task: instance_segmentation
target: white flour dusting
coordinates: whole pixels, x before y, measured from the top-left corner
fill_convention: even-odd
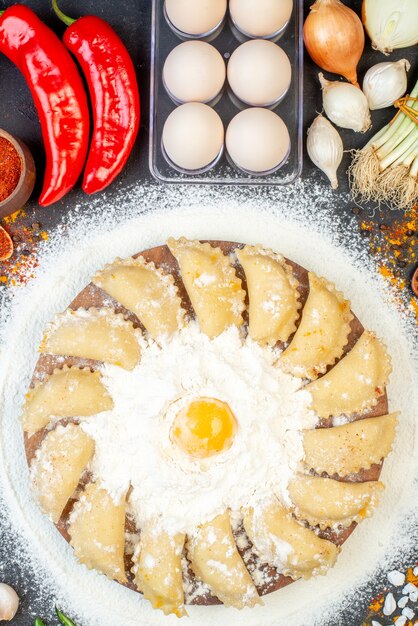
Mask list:
[[[40,586],[84,626],[131,626],[178,623],[176,618],[166,618],[153,610],[140,596],[77,564],[71,550],[35,504],[30,493],[21,430],[17,420],[20,405],[37,358],[36,349],[46,323],[67,306],[95,271],[118,256],[123,257],[164,242],[169,235],[208,239],[222,239],[264,244],[328,278],[351,299],[353,309],[364,324],[378,333],[389,347],[394,369],[388,391],[391,407],[402,411],[394,451],[385,463],[382,476],[386,489],[380,505],[373,517],[365,521],[346,543],[335,568],[324,577],[296,583],[265,598],[264,606],[240,613],[223,607],[190,607],[190,625],[211,626],[219,623],[274,626],[290,623],[294,626],[339,623],[338,616],[349,603],[357,603],[359,592],[375,572],[395,561],[400,552],[408,549],[416,516],[417,497],[413,490],[417,444],[414,422],[417,409],[416,386],[416,365],[412,357],[415,326],[404,319],[390,303],[391,297],[353,228],[342,225],[332,212],[333,194],[323,187],[306,182],[280,190],[237,191],[178,187],[136,186],[108,202],[105,195],[74,208],[44,247],[38,276],[28,287],[15,290],[12,303],[3,300],[1,310],[3,338],[0,373],[0,404],[3,408],[0,425],[0,492],[16,532],[10,551],[33,566],[35,574],[31,584]]]
[[[265,348],[248,339],[243,342],[238,329],[231,327],[213,340],[202,333],[195,322],[158,344],[152,341],[143,343],[140,362],[132,372],[108,364],[102,367],[103,381],[115,403],[112,410],[83,420],[81,427],[95,439],[95,453],[91,467],[94,476],[99,477],[117,502],[125,495],[130,485],[134,488],[129,498],[130,510],[140,528],[151,522],[172,534],[179,532],[192,533],[198,525],[209,521],[229,508],[235,510],[254,505],[276,492],[285,503],[289,502],[287,487],[303,455],[302,429],[314,427],[318,419],[308,408],[311,402],[311,395],[300,388],[303,381],[281,371],[275,364],[279,355],[278,351]],[[227,403],[239,425],[230,448],[210,458],[196,459],[184,453],[171,441],[170,432],[177,413],[194,399],[199,397],[214,398]]]

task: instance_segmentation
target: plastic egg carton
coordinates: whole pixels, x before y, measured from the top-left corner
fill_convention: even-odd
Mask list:
[[[285,96],[272,110],[282,118],[288,129],[291,143],[289,155],[280,168],[273,172],[261,175],[251,175],[237,168],[230,160],[225,150],[209,170],[198,174],[180,171],[171,165],[164,152],[162,141],[163,127],[169,115],[177,106],[169,96],[164,86],[162,77],[164,63],[169,53],[178,45],[189,39],[176,32],[169,26],[164,9],[164,0],[152,0],[152,17],[150,115],[150,132],[149,167],[154,178],[161,182],[168,183],[222,184],[235,185],[284,185],[292,182],[301,175],[303,159],[303,0],[294,0],[293,12],[290,20],[277,42],[289,57],[292,69],[292,78],[289,90]],[[206,40],[220,52],[227,64],[231,55],[242,42],[249,40],[243,34],[237,31],[227,13],[224,24]],[[226,130],[230,122],[240,110],[247,107],[235,98],[226,81],[221,96],[212,107],[220,116]]]

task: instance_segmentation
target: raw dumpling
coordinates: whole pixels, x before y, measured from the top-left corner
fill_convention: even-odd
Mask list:
[[[350,332],[350,323],[353,317],[350,311],[350,304],[332,284],[310,272],[309,281],[310,288],[309,295],[303,310],[300,324],[288,348],[283,352],[279,362],[285,371],[299,377],[314,379],[322,373],[342,355]]]
[[[63,314],[57,316],[55,321],[48,327],[39,351],[47,353],[93,359],[117,365],[129,370],[133,369],[140,360],[140,349],[138,341],[139,331],[134,328],[131,322],[126,321],[121,314],[116,314],[109,308],[96,309],[92,308],[87,310],[81,309],[74,311],[70,309]]]
[[[166,243],[177,260],[179,265],[182,279],[192,304],[202,332],[212,338],[221,334],[224,330],[232,325],[239,326],[243,324],[242,314],[244,310],[245,293],[242,289],[241,281],[236,275],[235,270],[228,257],[223,254],[220,248],[214,248],[208,243],[202,243],[198,241],[189,241],[184,238],[177,240],[171,239]]]
[[[361,336],[351,351],[330,371],[320,379],[306,386],[305,390],[310,392],[312,396],[312,407],[320,417],[334,416],[362,411],[375,405],[378,397],[382,395],[391,371],[390,360],[385,348],[372,332],[365,331]]]
[[[147,263],[143,257],[125,259],[118,259],[112,264],[107,266],[95,275],[92,281],[137,316],[151,336],[155,339],[165,335],[170,335],[184,325],[184,312],[172,274],[165,274],[152,263]]]
[[[332,542],[318,537],[314,531],[301,525],[278,501],[274,500],[264,506],[244,511],[244,528],[261,560],[277,568],[280,572],[293,578],[309,578],[314,575],[323,575],[335,563],[338,553],[338,549]]]
[[[109,410],[113,408],[113,402],[101,380],[100,372],[92,372],[88,369],[70,368],[65,366],[61,369],[56,369],[45,381],[38,383],[27,392],[23,412],[21,417],[23,429],[31,435],[46,426],[50,421],[52,417],[63,418],[93,415],[100,412]]]
[[[167,615],[174,613],[178,618],[187,614],[184,608],[184,598],[181,561],[185,537],[181,532],[173,536],[164,531],[158,529],[155,525],[150,524],[145,528],[141,528],[140,541],[134,553],[134,564],[135,583],[137,587],[152,604],[153,608],[160,609]]]
[[[307,522],[313,526],[318,525],[322,528],[332,527],[337,525],[348,526],[354,521],[359,522],[370,515],[377,504],[380,494],[384,487],[382,483],[373,481],[356,483],[336,481],[331,479],[311,476],[299,476],[289,484],[288,488],[290,497],[293,504],[296,517]]]
[[[246,606],[253,606],[259,602],[259,596],[252,580],[237,549],[231,528],[229,513],[225,512],[209,522],[199,527],[193,535],[188,537],[188,554],[193,572],[199,579],[208,584],[212,592],[222,601],[225,606],[231,606],[240,609]]]
[[[68,532],[71,538],[71,544],[78,559],[90,569],[95,569],[120,582],[126,582],[124,562],[125,527],[125,513],[126,505],[124,498],[116,505],[109,493],[97,482],[88,484],[76,503],[70,516]]]
[[[389,454],[395,435],[397,420],[397,414],[390,414],[385,416],[362,419],[341,426],[303,431],[303,443],[305,455],[303,461],[307,469],[312,469],[319,473],[325,472],[330,475],[337,474],[343,476],[357,472],[361,469],[367,469],[373,464],[378,463]]]
[[[293,275],[291,267],[287,265],[282,256],[259,246],[247,246],[242,249],[236,249],[236,254],[246,276],[249,299],[249,336],[255,341],[265,344],[273,345],[279,341],[285,342],[296,329],[296,323],[301,305],[299,301],[298,282]]]
[[[31,465],[31,474],[32,484],[38,500],[43,511],[51,518],[53,522],[57,523],[69,499],[73,494],[80,480],[82,474],[92,457],[94,450],[94,441],[83,431],[81,427],[73,424],[69,424],[64,427],[60,425],[54,430],[48,433],[42,442]]]

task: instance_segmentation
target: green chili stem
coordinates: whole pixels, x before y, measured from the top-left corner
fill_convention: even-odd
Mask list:
[[[55,606],[56,613],[63,626],[76,626],[76,625],[69,617],[64,614],[56,607]]]
[[[57,1],[58,0],[52,0],[52,6],[54,11],[57,16],[62,22],[68,26],[71,26],[76,20],[72,18],[71,18],[65,14],[63,12],[59,7]]]

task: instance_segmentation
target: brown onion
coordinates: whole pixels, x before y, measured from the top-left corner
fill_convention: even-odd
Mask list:
[[[358,86],[356,69],[364,48],[365,38],[363,27],[360,19],[354,11],[345,5],[339,0],[318,0],[310,7],[310,13],[304,23],[304,41],[309,54],[314,62],[324,70],[344,76],[349,81]]]

